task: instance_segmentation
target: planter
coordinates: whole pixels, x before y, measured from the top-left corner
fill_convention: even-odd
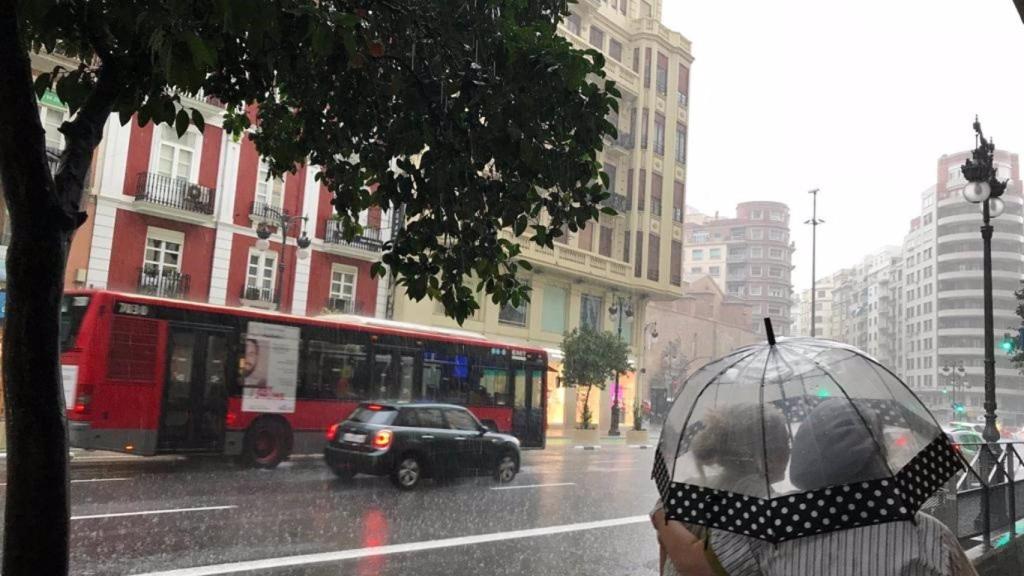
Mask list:
[[[573,429],[573,435],[574,443],[578,445],[598,445],[600,441],[600,430],[595,428],[596,429]]]
[[[626,431],[626,443],[632,445],[644,444],[645,445],[649,443],[649,430],[638,430],[630,429]]]

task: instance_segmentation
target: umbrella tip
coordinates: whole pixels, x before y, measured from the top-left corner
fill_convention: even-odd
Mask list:
[[[771,321],[770,317],[765,317],[764,322],[767,339],[770,346],[776,346],[776,340],[774,332]]]

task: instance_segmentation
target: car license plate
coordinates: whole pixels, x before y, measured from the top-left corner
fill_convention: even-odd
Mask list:
[[[365,443],[366,435],[362,434],[346,433],[343,436],[343,441],[351,443],[356,443],[360,444]]]

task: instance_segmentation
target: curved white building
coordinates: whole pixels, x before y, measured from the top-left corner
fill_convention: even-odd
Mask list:
[[[904,245],[904,376],[936,414],[958,419],[978,419],[983,413],[984,366],[983,293],[981,218],[979,206],[965,201],[960,192],[965,183],[960,173],[960,167],[969,152],[942,156],[938,161],[937,184],[922,195],[922,215],[914,220]],[[1010,424],[1024,424],[1024,379],[1011,363],[1008,355],[998,348],[1004,333],[1015,333],[1022,322],[1016,313],[1017,301],[1015,295],[1024,277],[1024,198],[1020,180],[1018,155],[997,150],[996,161],[1000,177],[1012,180],[1004,197],[1006,209],[1003,215],[993,220],[992,257],[997,399],[1000,421]],[[944,371],[945,366],[957,367],[964,367],[963,384],[958,384],[959,378]],[[965,405],[966,414],[950,414],[954,400]]]

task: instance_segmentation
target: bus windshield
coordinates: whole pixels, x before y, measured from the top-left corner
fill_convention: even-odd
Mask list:
[[[60,329],[60,347],[62,352],[68,351],[74,346],[77,336],[90,301],[90,297],[86,296],[73,296],[65,295],[62,300],[61,306]]]

